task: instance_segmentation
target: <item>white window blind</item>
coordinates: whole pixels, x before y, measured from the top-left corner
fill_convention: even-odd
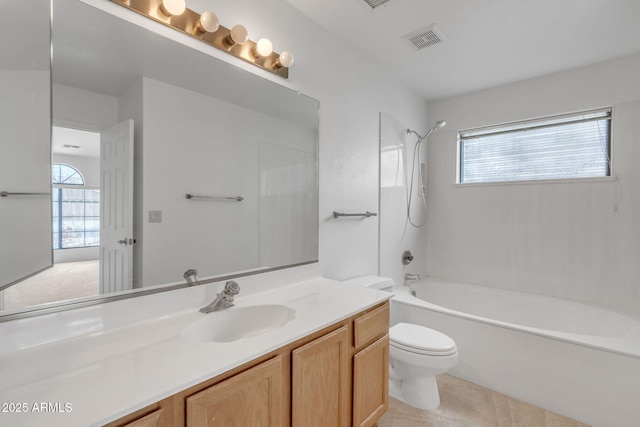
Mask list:
[[[459,131],[459,183],[477,183],[602,177],[611,176],[610,159],[610,136],[611,108],[597,110],[469,130]]]

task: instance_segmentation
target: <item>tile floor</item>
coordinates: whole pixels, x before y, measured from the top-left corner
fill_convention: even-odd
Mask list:
[[[448,375],[442,375],[437,378],[441,397],[441,406],[434,411],[420,411],[391,398],[388,412],[378,421],[378,427],[422,427],[426,426],[445,427],[586,427],[586,424],[570,419],[477,385]]]

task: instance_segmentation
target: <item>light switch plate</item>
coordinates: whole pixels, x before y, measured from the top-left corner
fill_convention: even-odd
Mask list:
[[[148,211],[148,222],[151,223],[161,223],[162,221],[162,211],[158,210],[152,210]]]

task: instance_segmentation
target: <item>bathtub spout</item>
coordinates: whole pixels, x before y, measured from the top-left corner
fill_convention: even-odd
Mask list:
[[[405,276],[405,281],[418,280],[420,280],[420,276],[421,275],[417,274],[406,273]]]

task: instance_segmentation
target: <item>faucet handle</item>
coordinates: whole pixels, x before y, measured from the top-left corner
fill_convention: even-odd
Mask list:
[[[192,284],[197,283],[198,279],[197,275],[198,273],[196,269],[189,269],[183,274],[183,278],[185,278],[187,282],[187,283]]]
[[[225,285],[224,292],[230,295],[237,295],[240,291],[240,287],[238,283],[234,281],[230,280],[231,281],[227,281]]]

